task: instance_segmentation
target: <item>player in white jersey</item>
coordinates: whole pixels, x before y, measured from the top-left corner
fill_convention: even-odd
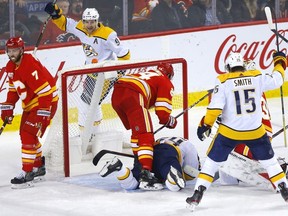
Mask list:
[[[197,150],[191,142],[183,138],[179,137],[164,137],[157,140],[154,149],[154,153],[153,166],[152,171],[159,180],[164,183],[169,190],[174,191],[178,191],[185,187],[185,180],[192,180],[198,175],[200,167],[200,163]],[[139,184],[139,175],[141,171],[141,167],[139,161],[135,158],[133,169],[127,168],[129,167],[124,167],[122,163],[119,159],[115,157],[104,166],[100,172],[101,177],[105,177],[112,173],[112,172],[117,171],[116,175],[122,188],[129,190],[133,190],[138,188]],[[161,183],[158,183],[156,189],[157,190],[164,188]],[[155,188],[155,183],[154,186],[149,189]]]
[[[277,52],[273,54],[274,68],[272,74],[262,74],[259,70],[247,71],[245,69],[243,57],[240,53],[231,53],[227,59],[225,65],[229,73],[223,74],[217,77],[215,86],[211,101],[208,106],[206,114],[202,119],[197,130],[197,136],[202,142],[205,138],[204,134],[209,131],[219,115],[222,114],[222,120],[216,135],[209,148],[207,157],[200,173],[197,179],[193,196],[186,199],[187,207],[193,210],[200,202],[204,193],[210,186],[213,180],[215,173],[219,168],[222,162],[226,161],[229,154],[237,144],[244,143],[249,147],[255,159],[259,161],[265,170],[266,169],[272,183],[279,189],[284,200],[288,202],[288,197],[287,180],[284,173],[276,159],[268,136],[262,123],[262,119],[261,98],[264,91],[275,89],[280,87],[283,83],[285,70],[287,65],[287,60],[284,52]]]
[[[54,23],[62,30],[73,34],[79,38],[82,44],[84,53],[86,57],[85,64],[88,64],[102,62],[106,60],[130,60],[130,52],[128,48],[122,45],[118,37],[116,32],[112,29],[103,25],[102,23],[98,22],[99,18],[99,12],[94,8],[86,8],[82,15],[82,20],[76,21],[63,15],[61,9],[50,1],[45,8],[46,12],[51,15],[53,23]],[[93,94],[98,74],[94,73],[95,74],[89,74],[85,79],[83,93],[82,92],[78,112],[78,122],[81,132],[84,128],[87,114]],[[97,127],[100,123],[102,119],[102,114],[100,105],[95,107],[94,116],[93,115],[94,125],[92,134],[97,132]]]

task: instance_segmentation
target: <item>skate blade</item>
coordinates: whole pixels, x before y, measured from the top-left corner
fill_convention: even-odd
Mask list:
[[[31,182],[28,182],[20,184],[11,184],[11,189],[24,189],[32,187],[34,187],[33,181],[29,181]]]
[[[197,205],[196,205],[192,203],[191,204],[187,203],[186,208],[190,210],[192,212],[194,212],[195,209]]]
[[[34,183],[43,182],[41,181],[46,181],[45,177],[43,176],[37,176],[39,177],[34,177],[33,182]]]
[[[163,184],[159,183],[156,183],[152,185],[150,185],[146,182],[140,182],[139,187],[139,188],[143,190],[154,191],[162,190],[164,188]]]

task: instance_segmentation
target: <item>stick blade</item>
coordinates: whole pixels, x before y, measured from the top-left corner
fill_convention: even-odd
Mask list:
[[[92,164],[93,162],[94,166],[96,166],[101,158],[108,152],[105,150],[101,150],[101,151],[97,153],[93,159]]]
[[[265,6],[267,7],[264,8],[266,17],[269,27],[271,30],[275,30],[275,27],[273,23],[271,10],[270,7]]]

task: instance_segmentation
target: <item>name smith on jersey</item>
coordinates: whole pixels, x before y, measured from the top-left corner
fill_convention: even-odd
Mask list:
[[[241,78],[243,79],[238,79],[234,80],[234,85],[235,87],[242,86],[252,85],[252,79],[250,78]]]

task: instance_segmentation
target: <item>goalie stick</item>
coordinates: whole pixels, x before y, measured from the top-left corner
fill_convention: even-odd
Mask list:
[[[33,55],[35,56],[36,52],[41,41],[45,30],[48,23],[51,18],[51,15],[49,15],[47,19],[46,19],[44,23],[41,31],[38,37],[37,41],[35,45],[35,47],[33,51]],[[55,4],[57,0],[54,0],[53,3],[54,4]]]
[[[277,52],[279,52],[279,40],[280,34],[278,32],[276,16],[274,13],[275,17],[275,25],[273,25],[273,23],[271,11],[269,7],[264,7],[265,13],[270,30],[276,34],[276,40]],[[281,107],[282,115],[282,119],[284,135],[284,142],[286,148],[287,146],[286,130],[285,128],[286,126],[284,106],[283,93],[283,89],[281,85],[280,90]],[[276,27],[273,27],[274,26]]]
[[[175,117],[176,119],[192,108],[202,101],[212,93],[214,89],[209,89],[207,94],[206,94],[197,101],[184,110],[176,116]],[[161,127],[157,129],[154,133],[155,134],[161,130],[165,127],[166,127],[166,125],[162,125]]]

